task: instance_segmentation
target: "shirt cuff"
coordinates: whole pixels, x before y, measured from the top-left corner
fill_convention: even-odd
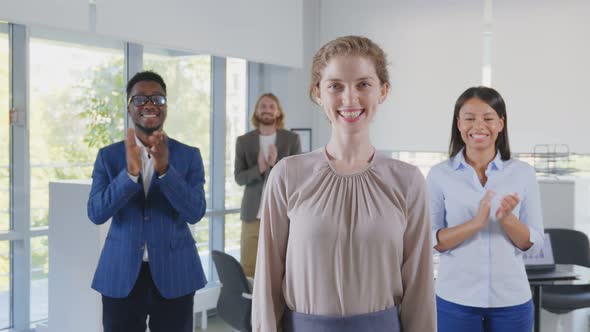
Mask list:
[[[139,176],[135,176],[131,175],[128,171],[127,173],[128,177],[135,183],[138,183],[138,180]]]
[[[525,250],[521,250],[521,249],[515,246],[516,249],[518,253],[522,253],[533,254],[542,248],[544,244],[544,237],[534,229],[527,225],[529,229],[529,241],[534,244],[532,244],[529,248]]]
[[[165,177],[167,173],[166,171],[164,174],[158,176],[158,179],[161,179]]]

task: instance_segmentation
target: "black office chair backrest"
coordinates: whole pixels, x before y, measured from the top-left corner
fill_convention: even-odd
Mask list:
[[[222,252],[213,250],[212,255],[222,286],[217,306],[218,315],[226,322],[234,328],[240,331],[251,331],[251,299],[244,298],[242,294],[251,294],[251,292],[247,279],[241,266],[237,260],[232,256]]]
[[[589,240],[586,234],[577,230],[567,229],[560,229],[555,228],[551,229],[545,229],[545,233],[549,233],[553,250],[554,258],[556,264],[572,264],[584,266],[590,268],[590,245]]]

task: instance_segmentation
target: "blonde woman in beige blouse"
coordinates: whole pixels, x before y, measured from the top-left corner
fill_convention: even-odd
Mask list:
[[[319,50],[313,59],[310,95],[313,101],[322,106],[332,128],[330,142],[324,147],[307,154],[285,158],[275,166],[269,177],[264,198],[254,288],[252,322],[254,331],[337,332],[365,331],[380,332],[432,332],[436,330],[436,319],[429,217],[424,178],[416,167],[378,154],[370,141],[369,125],[389,92],[389,79],[385,54],[379,46],[365,37],[347,36],[330,41]]]

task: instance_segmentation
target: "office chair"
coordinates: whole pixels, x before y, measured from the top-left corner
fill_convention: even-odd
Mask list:
[[[588,237],[582,232],[570,229],[547,229],[544,231],[550,235],[554,258],[556,264],[573,264],[588,267],[590,268],[590,245]],[[555,314],[565,314],[577,309],[590,307],[590,285],[548,285],[543,287],[542,300],[542,307],[546,310]]]
[[[238,261],[232,256],[222,252],[214,250],[212,253],[213,260],[219,276],[222,286],[217,306],[217,312],[221,318],[233,328],[241,332],[251,332],[251,305],[252,293],[246,277],[242,268]]]

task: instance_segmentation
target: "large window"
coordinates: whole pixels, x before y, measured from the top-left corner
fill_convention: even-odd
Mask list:
[[[51,180],[89,179],[98,148],[122,139],[123,130],[124,92],[124,58],[122,43],[118,49],[91,47],[80,44],[35,38],[33,33],[30,43],[30,170],[31,225],[33,229],[48,225],[48,185]],[[31,322],[42,320],[47,318],[48,239],[45,235],[31,240]]]
[[[448,154],[441,152],[424,152],[402,151],[397,152],[392,152],[391,155],[394,158],[406,162],[415,166],[419,168],[422,174],[426,177],[431,168],[440,162],[448,158]]]
[[[30,291],[31,297],[31,322],[43,320],[48,318],[48,236],[39,236],[37,237],[31,238],[31,287]]]
[[[0,231],[5,231],[9,229],[10,222],[9,221],[9,165],[10,133],[8,120],[9,104],[9,49],[8,34],[0,30]],[[0,24],[0,28],[6,26]]]
[[[226,158],[225,173],[225,209],[234,209],[240,207],[244,187],[236,184],[234,176],[235,146],[237,137],[244,134],[246,130],[247,104],[247,61],[240,59],[228,58],[226,68],[226,141],[225,154]],[[225,222],[225,251],[230,253],[239,258],[240,244],[241,221],[238,214],[226,215]]]
[[[211,166],[210,161],[211,89],[211,57],[206,55],[190,55],[163,50],[146,49],[144,56],[144,69],[154,71],[162,76],[167,86],[168,105],[167,110],[167,117],[164,129],[169,136],[183,143],[199,148],[203,159],[206,177],[205,191],[209,203],[209,183],[207,177],[210,173]],[[204,267],[208,272],[209,256],[209,218],[204,218],[199,223],[191,226]]]
[[[10,324],[11,300],[10,302],[11,295],[10,288],[10,270],[11,266],[10,257],[10,243],[7,241],[0,241],[0,329],[8,328]]]
[[[0,23],[0,232],[10,230],[10,180],[9,176],[10,154],[10,133],[8,120],[9,104],[9,44],[8,35],[6,31],[7,26]],[[6,328],[10,326],[10,306],[11,288],[9,276],[11,272],[10,245],[9,241],[0,241],[0,329]]]
[[[89,37],[48,29],[15,25],[17,32],[14,43],[9,43],[8,25],[0,24],[0,330],[27,325],[34,329],[48,319],[48,276],[51,270],[48,259],[49,225],[49,182],[64,180],[86,180],[90,178],[98,149],[123,139],[126,109],[125,98],[125,59],[123,42],[106,41],[95,36]],[[243,188],[234,183],[233,172],[235,139],[246,131],[247,62],[239,59],[227,59],[227,87],[218,92],[227,96],[227,124],[224,133],[228,144],[220,149],[226,153],[226,165],[211,165],[211,103],[212,61],[210,56],[147,48],[143,53],[143,69],[159,72],[167,82],[168,114],[165,129],[169,136],[182,142],[200,148],[204,163],[206,180],[205,190],[208,203],[210,194],[210,171],[213,167],[222,168],[226,176],[225,188],[227,195],[225,210],[213,211],[198,224],[191,226],[205,271],[211,272],[210,249],[221,249],[219,228],[209,227],[216,213],[226,215],[226,249],[235,255],[239,255],[239,237],[240,233],[239,206]],[[23,103],[22,85],[28,86],[28,109],[18,110],[25,113],[29,128],[25,131],[22,126],[15,126],[12,138],[9,123],[9,103],[11,95],[9,73],[15,76],[15,103]],[[13,44],[17,54],[27,46],[29,57],[11,68],[9,56]],[[11,207],[23,207],[30,203],[30,210],[23,215],[11,214]],[[26,171],[11,183],[10,169]],[[128,60],[135,69],[141,57],[134,54]],[[11,277],[30,274],[30,279]],[[30,315],[23,315],[24,308],[29,308]]]
[[[247,62],[241,59],[227,58],[226,101],[226,161],[225,184],[226,198],[225,205],[226,209],[239,208],[244,188],[235,182],[234,173],[235,151],[235,145],[237,137],[246,133],[247,99]]]
[[[240,259],[241,241],[241,224],[240,213],[233,213],[231,214],[226,214],[225,219],[225,244],[224,251],[233,256],[239,261]]]

